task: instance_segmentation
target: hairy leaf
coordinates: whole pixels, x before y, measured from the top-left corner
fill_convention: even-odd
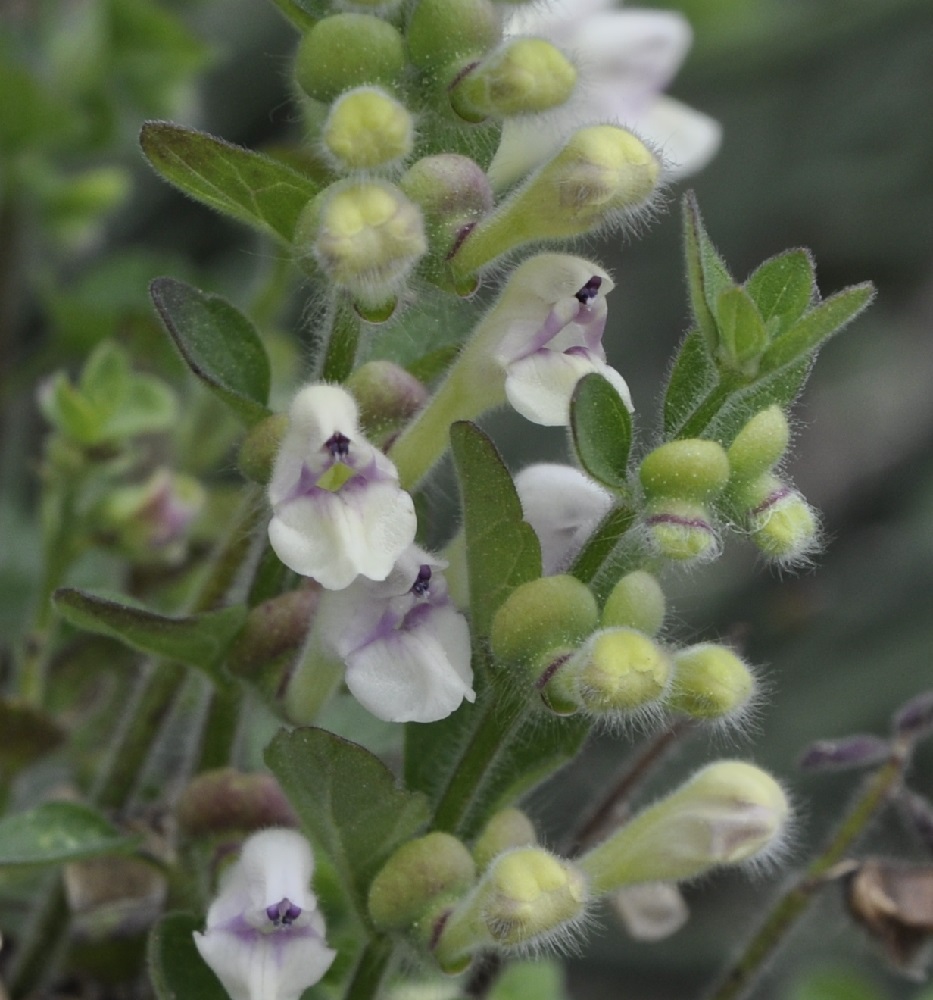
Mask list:
[[[621,491],[626,488],[628,460],[632,441],[632,421],[630,413],[614,388],[603,376],[593,372],[580,380],[575,387],[570,404],[570,424],[574,449],[582,467],[590,476],[611,490]]]
[[[666,438],[678,437],[681,428],[717,384],[718,373],[702,332],[695,330],[688,333],[681,346],[673,365],[665,394],[663,409],[663,430]]]
[[[755,303],[765,325],[773,337],[780,335],[801,317],[813,300],[816,293],[814,266],[810,252],[804,249],[793,249],[777,255],[762,263],[745,282],[745,289]]]

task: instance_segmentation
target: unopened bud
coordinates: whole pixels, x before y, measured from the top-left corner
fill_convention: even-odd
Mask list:
[[[472,887],[475,880],[476,868],[470,852],[458,839],[444,832],[433,832],[423,837],[406,843],[396,850],[371,883],[368,899],[368,909],[374,924],[381,930],[405,930],[433,915],[439,907],[461,896]]]
[[[409,58],[418,69],[428,72],[436,72],[469,58],[478,58],[495,46],[502,37],[501,17],[494,4],[488,0],[417,0],[408,21],[406,36]]]
[[[762,858],[780,842],[790,812],[784,791],[764,770],[740,761],[720,761],[707,766],[669,796],[635,816],[608,839],[578,861],[597,892],[607,892],[630,883],[658,881],[678,881],[695,877],[714,867]]]
[[[554,158],[537,171],[510,199],[473,229],[452,255],[450,265],[456,275],[471,275],[497,258],[523,244],[534,241],[573,238],[593,231],[617,217],[632,214],[648,204],[659,180],[660,163],[653,153],[631,133],[617,126],[601,125],[580,129]]]
[[[252,481],[266,486],[271,478],[273,466],[289,424],[288,414],[278,413],[266,418],[251,428],[240,447],[237,462],[238,467],[243,475]]]
[[[377,359],[365,363],[353,372],[344,384],[356,400],[359,407],[360,425],[370,440],[377,442],[398,428],[415,414],[424,404],[429,392],[421,382],[403,368],[393,362],[383,359]]]
[[[748,706],[755,690],[754,677],[746,664],[727,647],[710,643],[703,643],[681,650],[674,655],[674,681],[666,703],[671,709],[699,719],[716,719],[740,716]]]
[[[927,691],[912,698],[898,709],[892,721],[895,734],[899,736],[907,736],[913,739],[925,736],[933,726],[933,691]]]
[[[434,950],[442,968],[456,967],[464,958],[485,947],[511,948],[559,940],[563,935],[572,934],[584,915],[588,897],[586,880],[575,866],[539,848],[517,848],[501,855],[494,860],[471,895],[453,910],[442,929]]]
[[[404,41],[397,29],[381,18],[364,13],[339,13],[318,21],[303,37],[296,52],[295,73],[298,84],[313,99],[327,103],[345,91],[364,85],[376,85],[390,88],[400,80],[406,64]]]
[[[801,769],[810,771],[841,770],[872,766],[888,758],[892,752],[890,742],[870,734],[857,734],[836,740],[819,740],[810,745],[802,755],[798,764]]]
[[[770,473],[765,473],[742,491],[742,502],[746,509],[746,521],[749,534],[756,546],[768,557],[784,565],[791,565],[804,561],[817,545],[819,538],[819,523],[816,513],[797,490]]]
[[[650,501],[660,497],[705,503],[713,499],[722,491],[729,479],[730,468],[726,452],[717,442],[703,439],[687,439],[668,442],[653,451],[642,461],[639,472],[640,478],[646,497]]]
[[[412,151],[414,132],[412,117],[403,105],[379,87],[362,87],[344,94],[335,101],[321,132],[321,141],[340,171],[366,170],[393,166],[408,156]]]
[[[715,558],[720,552],[720,539],[710,511],[702,504],[663,499],[653,502],[649,507],[645,525],[652,545],[659,555],[680,562],[701,562]]]
[[[426,237],[420,211],[396,186],[385,181],[350,181],[338,182],[326,190],[303,211],[296,229],[296,244],[300,250],[308,249],[331,281],[349,290],[355,301],[368,310],[376,310],[395,299],[410,272],[427,249]]]
[[[526,814],[517,808],[507,808],[494,814],[487,823],[473,847],[473,856],[480,871],[484,871],[493,859],[504,852],[513,848],[534,846],[538,841],[533,824]]]
[[[541,112],[563,104],[572,94],[576,81],[576,70],[563,53],[549,42],[539,38],[520,37],[513,39],[459,76],[449,91],[451,103],[456,113],[468,121],[477,122],[489,116],[505,117]]]
[[[607,598],[601,617],[602,628],[632,628],[651,636],[656,635],[662,627],[666,611],[666,599],[657,578],[644,570],[636,570],[625,575],[617,583]]]
[[[737,482],[751,480],[770,470],[781,460],[787,449],[790,436],[790,428],[786,415],[779,406],[773,405],[755,415],[742,429],[728,449],[727,453],[732,479]]]
[[[603,717],[621,716],[657,702],[665,692],[670,676],[670,659],[664,650],[644,634],[630,628],[615,628],[598,631],[576,652],[556,670],[542,691],[546,701]]]
[[[250,832],[268,827],[298,827],[298,819],[273,775],[262,773],[243,773],[229,767],[203,772],[192,779],[180,796],[176,809],[176,814],[180,829],[187,835],[194,837],[210,834],[237,832]]]

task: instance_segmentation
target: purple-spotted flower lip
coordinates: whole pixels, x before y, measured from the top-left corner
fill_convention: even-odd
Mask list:
[[[332,459],[341,461],[346,459],[349,455],[351,439],[338,430],[325,442],[324,447],[329,453]]]
[[[416,578],[410,589],[413,594],[418,597],[423,597],[427,595],[430,588],[430,583],[432,576],[432,570],[429,564],[423,563],[420,567]]]
[[[299,918],[302,913],[302,908],[291,902],[287,897],[283,897],[279,902],[266,907],[265,913],[268,918],[275,927],[287,928],[291,925]]]

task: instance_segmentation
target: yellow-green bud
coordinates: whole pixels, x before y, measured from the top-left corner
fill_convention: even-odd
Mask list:
[[[262,485],[267,485],[271,477],[273,465],[289,423],[287,414],[279,413],[268,417],[257,424],[250,430],[240,447],[237,460],[238,468],[245,477]]]
[[[493,620],[490,633],[492,651],[497,658],[509,664],[528,664],[534,677],[555,659],[570,652],[591,633],[598,620],[598,609],[595,599],[585,584],[568,575],[556,575],[531,581],[516,588],[499,608]]]
[[[385,181],[340,181],[327,189],[303,211],[296,229],[296,245],[309,249],[320,266],[333,282],[348,289],[356,302],[368,310],[376,310],[394,299],[412,269],[428,248],[421,213],[396,186]]]
[[[434,950],[442,968],[456,968],[463,959],[479,949],[492,946],[506,949],[553,940],[573,930],[584,915],[589,894],[585,879],[574,865],[539,848],[530,847],[515,849],[499,856],[494,860],[471,895],[454,909],[443,928]]]
[[[321,132],[321,141],[340,171],[368,170],[393,166],[411,154],[414,138],[414,125],[411,115],[401,103],[378,87],[362,87],[343,94],[334,102]]]
[[[481,56],[498,43],[502,36],[501,17],[494,4],[488,0],[418,0],[410,17],[406,32],[406,39],[410,61],[422,71],[437,71],[465,58]]]
[[[659,160],[635,135],[617,126],[601,125],[579,129],[559,153],[528,179],[522,187],[496,211],[478,224],[461,244],[450,260],[455,275],[468,276],[518,246],[533,241],[572,238],[591,232],[618,216],[632,213],[648,203],[657,186],[661,168]]]
[[[596,892],[608,892],[626,884],[656,881],[677,881],[692,878],[718,865],[739,863],[764,856],[778,845],[789,817],[789,805],[781,787],[765,771],[741,761],[719,761],[704,768],[669,796],[635,816],[609,838],[578,861]]]
[[[176,807],[176,815],[180,829],[188,836],[203,836],[207,834],[227,834],[231,832],[250,832],[272,826],[297,827],[298,820],[276,779],[269,773],[243,773],[229,767],[201,772],[184,789]]]
[[[359,407],[360,425],[370,440],[378,440],[381,446],[386,434],[396,430],[422,407],[428,398],[428,390],[420,381],[403,368],[393,362],[383,359],[377,359],[365,363],[354,371],[344,383],[345,387],[353,396]]]
[[[576,81],[576,70],[563,53],[548,41],[535,38],[514,38],[459,76],[449,92],[452,108],[464,119],[475,122],[490,116],[506,117],[546,111],[567,101],[572,94]]]
[[[727,452],[733,481],[745,481],[753,479],[770,470],[780,461],[787,449],[790,436],[789,422],[780,406],[774,405],[753,416],[739,433]]]
[[[494,858],[506,851],[514,848],[534,846],[537,842],[537,836],[533,825],[527,815],[517,808],[508,808],[493,814],[473,846],[473,856],[479,870],[484,872]]]
[[[368,909],[374,925],[381,930],[405,930],[434,915],[439,907],[461,896],[474,885],[476,870],[472,855],[461,842],[448,833],[433,832],[423,837],[406,843],[396,850],[373,880],[368,894]]]
[[[668,442],[653,451],[642,461],[639,474],[646,498],[650,501],[658,497],[679,499],[704,503],[716,497],[728,482],[730,471],[729,461],[725,451],[717,442],[703,439],[687,439]]]
[[[703,643],[681,650],[674,655],[674,680],[667,704],[669,708],[700,719],[714,719],[739,714],[747,707],[755,689],[754,677],[745,663],[728,648],[717,644]]]
[[[629,713],[658,701],[664,693],[670,676],[670,659],[664,650],[641,632],[628,628],[614,628],[598,631],[575,653],[557,669],[543,690],[546,700],[553,699],[559,706],[572,705],[578,710],[601,716],[614,716]]]
[[[607,598],[601,617],[602,628],[625,627],[636,629],[650,636],[656,635],[662,627],[666,611],[666,599],[657,578],[644,570],[636,570],[625,575],[617,583]]]
[[[746,521],[749,533],[756,546],[768,557],[786,566],[805,560],[819,543],[819,521],[815,512],[797,490],[770,473],[766,473],[742,491],[743,505],[747,508]]]
[[[304,35],[296,52],[295,73],[298,84],[313,99],[328,103],[346,90],[369,84],[392,88],[402,76],[406,63],[403,39],[395,27],[378,17],[360,13],[339,13],[321,20]]]
[[[720,549],[719,538],[709,510],[701,504],[682,501],[662,499],[651,503],[645,522],[651,542],[659,554],[669,559],[683,562],[708,560],[716,557]]]

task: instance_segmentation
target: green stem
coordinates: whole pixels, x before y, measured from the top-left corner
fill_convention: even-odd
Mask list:
[[[322,380],[329,382],[343,383],[352,371],[358,348],[361,325],[361,320],[352,303],[346,295],[338,293],[334,297],[331,308],[330,327],[322,369]]]
[[[886,802],[901,778],[907,757],[904,745],[896,745],[890,758],[871,776],[836,830],[825,849],[808,867],[799,879],[779,900],[762,926],[749,943],[741,956],[725,976],[709,1000],[738,1000],[752,988],[771,957],[803,914],[828,872],[844,858],[878,811]]]
[[[211,693],[211,699],[201,741],[199,760],[195,768],[196,772],[225,767],[231,764],[232,754],[238,731],[242,698],[242,691],[239,685],[231,685],[226,688],[214,687]]]
[[[631,507],[619,506],[612,509],[589,538],[575,560],[570,570],[571,574],[585,584],[591,584],[611,556],[617,545],[633,525],[637,514]]]
[[[369,940],[355,969],[351,980],[345,993],[346,1000],[376,1000],[381,994],[386,981],[395,964],[395,956],[391,941],[386,936],[379,936]]]

